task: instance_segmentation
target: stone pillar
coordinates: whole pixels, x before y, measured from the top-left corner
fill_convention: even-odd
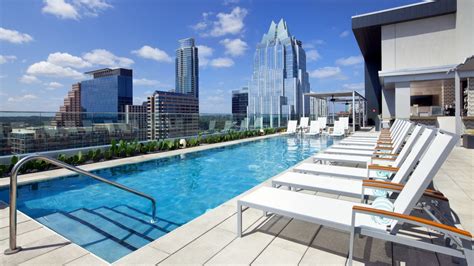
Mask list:
[[[389,119],[393,116],[395,116],[395,91],[394,89],[390,89],[382,88],[382,119]]]
[[[454,79],[445,79],[447,80],[443,80],[442,95],[442,105],[443,109],[446,105],[450,105],[454,103],[455,101],[455,84]]]
[[[395,84],[395,117],[399,119],[409,119],[410,117],[410,99],[411,101],[410,94],[411,90],[410,89],[410,82],[400,82]]]

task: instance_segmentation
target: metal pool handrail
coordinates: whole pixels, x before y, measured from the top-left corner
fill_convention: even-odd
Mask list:
[[[26,162],[34,160],[42,160],[52,164],[92,178],[120,189],[134,194],[138,196],[142,197],[151,201],[153,209],[152,212],[152,220],[155,219],[156,211],[156,202],[154,198],[148,195],[115,182],[106,179],[81,169],[44,155],[30,155],[23,158],[16,163],[11,172],[10,183],[9,226],[10,224],[9,239],[9,249],[5,250],[4,254],[7,255],[16,253],[22,249],[16,245],[17,229],[17,176],[20,169]]]

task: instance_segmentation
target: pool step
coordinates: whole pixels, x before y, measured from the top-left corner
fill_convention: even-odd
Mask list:
[[[132,250],[137,249],[146,244],[152,241],[153,239],[142,234],[136,231],[131,227],[124,226],[114,220],[120,220],[123,218],[111,219],[92,210],[80,209],[69,214],[74,217],[84,224],[102,233],[117,242],[118,242]]]
[[[114,261],[121,257],[126,255],[136,249],[129,245],[124,245],[124,243],[104,231],[81,220],[67,213],[58,212],[43,217],[37,218],[38,221],[48,227],[53,229],[58,233],[62,235],[69,240],[79,245],[110,262]]]
[[[119,206],[114,208],[104,207],[100,207],[92,210],[83,208],[72,211],[68,213],[62,212],[55,213],[38,218],[38,221],[55,230],[68,239],[80,245],[95,254],[110,262],[112,262],[125,255],[143,246],[179,226],[160,220],[155,224],[149,223],[150,219],[149,215],[137,211],[126,206]]]
[[[113,220],[118,224],[127,228],[131,228],[137,233],[141,235],[145,238],[151,241],[158,238],[171,231],[167,228],[167,224],[165,224],[159,220],[153,224],[150,223],[151,218],[149,217],[140,218],[140,216],[136,215],[132,212],[128,210],[119,210],[112,208],[104,207],[94,209],[94,212],[109,218]]]

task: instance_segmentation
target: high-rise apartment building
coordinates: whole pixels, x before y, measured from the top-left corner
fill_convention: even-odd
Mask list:
[[[137,132],[137,140],[147,140],[147,102],[143,102],[143,105],[125,105],[125,123],[133,128],[133,132]]]
[[[198,135],[199,127],[199,103],[197,98],[193,96],[174,92],[156,91],[152,95],[147,98],[148,128],[148,140],[193,136]]]
[[[81,83],[77,83],[72,85],[72,87],[65,98],[62,106],[60,106],[59,112],[56,114],[52,122],[52,126],[63,127],[75,127],[82,126],[81,109]]]
[[[309,114],[309,99],[303,98],[303,94],[310,91],[309,77],[306,68],[306,55],[301,42],[291,35],[286,23],[283,19],[276,25],[273,20],[268,31],[263,37],[256,50],[254,57],[253,73],[249,91],[249,96],[248,115],[251,123],[258,127],[264,126],[262,124],[274,127],[285,125],[287,119],[294,119],[300,116]]]
[[[198,53],[198,49],[195,45],[194,38],[187,38],[185,39],[179,40],[180,47],[176,51],[176,74],[175,81],[176,83],[175,92],[194,96],[195,98],[199,98],[199,72]]]
[[[232,112],[234,120],[235,121],[239,122],[244,119],[247,115],[248,99],[248,87],[244,87],[241,89],[232,91]]]
[[[86,80],[81,82],[81,104],[83,112],[87,112],[87,117],[95,121],[104,120],[116,120],[122,117],[116,113],[125,113],[125,105],[133,105],[133,74],[131,69],[119,68],[115,69],[107,68],[88,72],[85,73],[92,75],[94,79]]]

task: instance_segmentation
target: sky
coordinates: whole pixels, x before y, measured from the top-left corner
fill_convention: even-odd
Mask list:
[[[179,39],[194,37],[199,50],[200,70],[200,111],[204,113],[231,113],[231,91],[248,85],[251,78],[252,64],[256,45],[267,31],[272,21],[286,20],[290,33],[302,42],[307,55],[307,69],[310,76],[311,91],[318,92],[341,90],[363,90],[364,75],[363,60],[351,29],[351,16],[418,2],[413,0],[207,0],[24,0],[0,0],[0,111],[57,111],[72,84],[90,78],[83,72],[106,67],[119,67],[132,68],[134,77],[134,104],[139,104],[155,90],[173,90],[175,82],[175,71],[174,58]]]

